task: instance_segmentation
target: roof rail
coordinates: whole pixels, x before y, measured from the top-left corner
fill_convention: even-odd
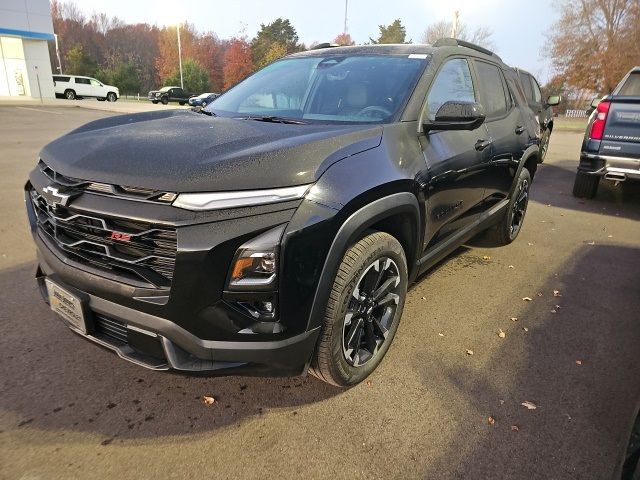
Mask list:
[[[435,41],[433,45],[435,47],[453,46],[457,46],[469,48],[478,51],[487,55],[497,57],[495,58],[501,59],[498,55],[491,51],[485,48],[469,42],[463,40],[452,38],[441,38]]]
[[[340,47],[340,45],[335,43],[325,42],[324,42],[310,48],[310,50],[314,50],[327,48],[331,48]]]

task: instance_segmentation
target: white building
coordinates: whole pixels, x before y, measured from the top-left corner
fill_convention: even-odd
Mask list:
[[[49,0],[0,0],[0,98],[7,97],[23,97],[36,99],[45,98],[55,98],[50,59],[47,41],[54,40],[53,27]]]

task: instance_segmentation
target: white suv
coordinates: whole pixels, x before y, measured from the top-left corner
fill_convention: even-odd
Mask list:
[[[71,100],[78,98],[94,97],[101,101],[106,100],[110,102],[115,102],[119,97],[119,88],[104,84],[94,78],[82,76],[68,75],[53,75],[55,93],[57,97],[62,97]]]

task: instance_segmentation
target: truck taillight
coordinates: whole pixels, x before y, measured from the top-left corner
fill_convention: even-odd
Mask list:
[[[608,113],[610,108],[610,101],[602,101],[598,104],[597,109],[596,118],[592,124],[590,133],[589,138],[595,140],[602,140],[606,122]]]

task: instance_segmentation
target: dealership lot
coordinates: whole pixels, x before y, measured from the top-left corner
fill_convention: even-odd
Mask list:
[[[84,123],[113,112],[51,106],[0,107],[0,203],[0,358],[0,478],[210,477],[223,478],[303,475],[309,478],[609,478],[622,453],[640,394],[640,189],[639,185],[603,186],[594,201],[582,201],[570,196],[582,134],[564,131],[554,133],[547,159],[537,172],[525,227],[515,243],[505,248],[461,248],[411,288],[400,328],[387,357],[368,382],[343,392],[309,377],[285,379],[183,377],[148,371],[128,363],[71,333],[42,303],[33,278],[35,254],[24,213],[21,189],[41,147],[48,141]],[[202,404],[203,394],[217,399],[211,407]],[[538,408],[527,410],[521,403],[534,403]]]

